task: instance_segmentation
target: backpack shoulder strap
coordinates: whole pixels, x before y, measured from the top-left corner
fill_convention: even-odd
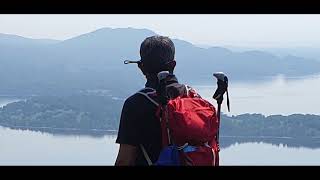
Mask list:
[[[159,103],[158,103],[153,99],[149,96],[152,95],[156,94],[156,90],[151,88],[146,88],[142,89],[136,93],[143,95],[144,96],[154,104],[154,105],[159,106]]]
[[[137,94],[140,94],[144,96],[145,97],[154,104],[154,105],[159,106],[159,103],[158,103],[153,99],[149,96],[154,95],[156,94],[156,90],[152,88],[147,87],[145,88],[144,88],[138,91]],[[143,154],[143,155],[147,162],[150,167],[153,164],[146,150],[142,144],[139,145]]]
[[[143,145],[141,144],[140,143],[140,147],[145,158],[149,166],[151,166],[153,164],[150,158]]]
[[[202,98],[193,88],[187,85],[185,85],[186,91],[188,97],[195,97]]]

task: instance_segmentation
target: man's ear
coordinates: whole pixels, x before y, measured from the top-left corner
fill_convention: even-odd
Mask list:
[[[174,60],[173,59],[172,64],[173,69],[174,69],[176,65],[176,61]]]
[[[146,72],[142,63],[139,63],[138,66],[139,68],[146,77]]]
[[[169,70],[172,71],[172,74],[176,65],[176,61],[174,60],[173,60],[167,65],[169,66]]]

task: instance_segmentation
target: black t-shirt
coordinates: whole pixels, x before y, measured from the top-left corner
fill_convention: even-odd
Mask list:
[[[144,96],[138,93],[136,93],[125,100],[123,107],[120,122],[118,134],[116,141],[116,143],[121,144],[127,144],[132,145],[138,147],[138,155],[136,161],[136,165],[147,165],[147,162],[145,158],[139,145],[142,144],[146,150],[150,158],[153,163],[157,160],[161,150],[161,135],[160,120],[156,116],[157,106]],[[186,89],[184,85],[179,84],[175,76],[172,76],[168,81],[167,92],[168,90],[168,95],[172,98],[186,93]],[[148,81],[145,86],[151,88],[156,89],[157,83],[155,82]]]

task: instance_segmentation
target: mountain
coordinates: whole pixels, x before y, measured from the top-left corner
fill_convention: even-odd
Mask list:
[[[50,39],[37,39],[27,38],[20,36],[16,35],[4,34],[0,33],[0,47],[3,46],[14,46],[12,47],[22,46],[39,45],[39,46],[44,45],[54,44],[62,41]]]
[[[236,52],[241,52],[248,51],[256,49],[258,49],[265,52],[268,52],[280,57],[292,56],[305,57],[303,58],[313,59],[319,61],[320,61],[320,49],[319,45],[315,45],[311,46],[306,46],[286,47],[261,47],[257,48],[251,47],[231,46],[222,46]],[[208,47],[209,46],[205,47],[208,48]]]
[[[134,65],[124,65],[123,61],[127,59],[139,59],[139,50],[141,42],[148,36],[157,35],[154,32],[147,29],[119,28],[115,29],[109,28],[104,28],[63,41],[41,40],[31,39],[13,35],[0,35],[0,94],[29,95],[47,95],[70,94],[85,90],[107,90],[112,92],[116,96],[126,96],[144,86],[144,78],[139,69]],[[281,74],[288,76],[296,76],[313,74],[320,72],[320,62],[310,59],[293,56],[288,56],[281,58],[265,51],[255,51],[235,52],[226,48],[218,47],[202,48],[194,45],[186,41],[174,39],[176,50],[176,56],[177,64],[176,73],[181,82],[191,84],[212,84],[213,80],[212,73],[216,71],[223,71],[227,73],[231,81],[260,79]]]

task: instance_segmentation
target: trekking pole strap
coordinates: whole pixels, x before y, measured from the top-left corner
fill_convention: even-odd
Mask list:
[[[227,104],[228,112],[230,112],[230,102],[229,98],[228,89],[226,90],[227,96]]]

